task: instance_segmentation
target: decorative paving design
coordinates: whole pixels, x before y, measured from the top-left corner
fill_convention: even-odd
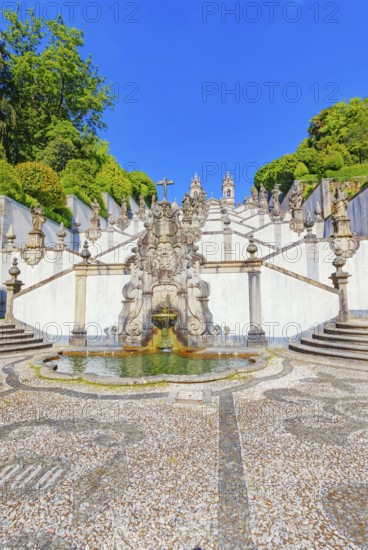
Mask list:
[[[36,533],[32,531],[30,532],[24,532],[18,536],[12,537],[2,544],[2,550],[44,550],[56,549],[59,550],[77,550],[63,539],[57,536],[54,536],[49,533],[41,533],[43,532]]]
[[[358,483],[347,485],[340,485],[326,490],[324,495],[323,502],[324,509],[331,522],[339,531],[343,535],[349,540],[355,543],[359,548],[368,549],[368,484]]]
[[[43,496],[52,489],[55,489],[65,478],[70,470],[70,462],[63,459],[57,459],[35,455],[31,456],[22,456],[12,459],[0,463],[0,501],[16,501],[34,499]]]
[[[154,536],[154,543],[146,539],[142,547],[173,548],[212,550],[271,548],[368,548],[367,517],[368,497],[366,451],[368,428],[368,375],[353,365],[336,369],[331,359],[324,364],[303,362],[286,353],[287,358],[245,380],[227,384],[218,382],[205,386],[198,384],[186,389],[171,385],[166,392],[149,391],[134,394],[86,393],[87,388],[73,390],[55,382],[55,386],[29,386],[21,383],[13,364],[4,368],[6,391],[0,396],[13,401],[10,408],[31,399],[32,403],[60,404],[60,410],[69,403],[88,403],[88,410],[109,412],[107,418],[95,413],[89,417],[55,418],[42,417],[19,421],[5,411],[0,438],[12,451],[7,457],[3,452],[0,467],[0,506],[17,502],[26,522],[0,542],[3,549],[34,548],[76,549],[85,547],[138,548],[148,529]],[[218,461],[218,495],[207,484],[204,501],[200,494],[209,461],[194,461],[196,470],[185,466],[192,455],[207,456],[201,438],[192,434],[204,434],[209,415],[219,420]],[[46,520],[30,530],[26,506],[42,506],[53,494],[61,495],[68,519],[66,525],[54,518],[55,530]],[[68,453],[83,450],[82,469],[78,460],[48,456],[44,446],[41,453],[25,454],[26,446],[40,440],[56,442],[59,435],[67,441]],[[198,530],[197,507],[187,508],[186,501],[192,497],[186,490],[193,478],[201,484],[196,486],[200,516],[204,513],[203,533]],[[167,508],[162,503],[174,486],[181,510],[191,511],[181,517],[175,501]],[[112,417],[109,401],[122,403],[124,417]],[[192,432],[191,423],[202,417],[204,424],[199,431]],[[184,431],[180,446],[171,436],[178,430]],[[146,430],[147,415],[152,407],[153,415],[149,420],[151,431]],[[140,481],[147,487],[152,498],[141,492]],[[159,433],[163,439],[155,440],[155,414]],[[182,456],[181,469],[175,471],[175,465]],[[216,461],[210,468],[212,479],[216,468]],[[158,483],[162,486],[162,493],[154,491]],[[210,508],[218,513],[206,516]],[[135,468],[135,462],[147,466]],[[98,459],[89,461],[96,454]]]

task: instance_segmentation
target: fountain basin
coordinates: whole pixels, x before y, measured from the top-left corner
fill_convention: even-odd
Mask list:
[[[106,385],[121,385],[146,384],[165,382],[185,383],[208,382],[224,379],[234,374],[252,372],[265,368],[265,362],[262,356],[255,353],[219,354],[201,352],[164,354],[140,353],[129,353],[120,351],[104,353],[91,351],[85,352],[77,352],[65,351],[56,356],[45,355],[38,357],[34,366],[40,367],[40,375],[45,378],[63,380],[83,380],[87,382]]]

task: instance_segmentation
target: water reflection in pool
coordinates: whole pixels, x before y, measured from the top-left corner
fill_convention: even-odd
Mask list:
[[[249,358],[245,358],[230,356],[227,357],[223,355],[216,357],[187,356],[171,353],[163,353],[159,354],[130,355],[121,357],[117,356],[93,356],[89,355],[77,356],[68,356],[64,355],[59,358],[57,362],[58,366],[58,372],[71,374],[94,373],[101,376],[116,376],[134,378],[163,374],[182,375],[198,375],[209,372],[220,372],[228,368],[240,368],[249,364]]]

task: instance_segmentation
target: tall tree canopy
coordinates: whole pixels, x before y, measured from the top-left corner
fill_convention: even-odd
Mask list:
[[[107,215],[101,192],[108,190],[119,202],[123,195],[127,197],[144,195],[148,202],[156,190],[154,183],[143,173],[129,173],[122,169],[119,163],[110,153],[108,143],[100,138],[98,133],[106,127],[102,117],[106,108],[113,108],[116,100],[113,89],[99,73],[90,56],[85,59],[80,55],[85,41],[81,30],[67,27],[61,16],[50,21],[36,16],[30,8],[25,19],[18,11],[4,9],[2,14],[7,29],[0,31],[0,158],[3,162],[0,185],[4,192],[29,206],[36,199],[47,209],[47,215],[70,225],[71,212],[66,208],[65,194],[75,194],[89,205],[94,198],[100,202],[102,215]],[[14,186],[14,193],[8,191]]]
[[[30,9],[27,17],[23,22],[16,11],[4,10],[4,16],[8,23],[7,29],[3,31],[3,48],[6,54],[4,63],[11,77],[11,85],[4,90],[6,98],[15,111],[15,124],[5,137],[5,143],[11,162],[19,162],[25,160],[35,160],[37,153],[47,144],[47,133],[54,120],[69,120],[75,128],[81,131],[86,128],[94,132],[105,127],[102,117],[104,110],[109,107],[113,107],[115,98],[112,87],[106,84],[106,79],[99,74],[90,57],[85,60],[81,59],[80,50],[84,43],[82,31],[67,27],[60,15],[55,21],[36,17]]]
[[[344,175],[348,174],[350,168],[352,174],[362,172],[362,167],[352,165],[361,165],[368,162],[368,98],[354,98],[347,102],[340,102],[314,116],[310,122],[307,138],[301,143],[296,152],[277,159],[259,169],[255,176],[255,185],[259,186],[262,182],[270,191],[278,182],[283,192],[287,191],[295,178],[308,176],[317,179],[324,176],[330,176],[344,168]]]

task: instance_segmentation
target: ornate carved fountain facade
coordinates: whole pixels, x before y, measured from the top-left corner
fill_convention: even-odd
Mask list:
[[[200,278],[200,265],[204,260],[198,253],[198,247],[195,243],[198,239],[207,214],[207,207],[205,193],[201,192],[190,198],[187,193],[183,200],[182,209],[166,200],[158,203],[153,203],[151,211],[145,222],[145,234],[139,239],[133,255],[128,260],[131,277],[130,282],[123,289],[123,307],[119,320],[119,338],[122,344],[130,346],[147,346],[152,341],[154,326],[158,326],[157,319],[166,315],[179,344],[183,346],[199,346],[206,342],[211,342],[219,329],[214,325],[212,315],[208,306],[210,291],[209,284]]]

